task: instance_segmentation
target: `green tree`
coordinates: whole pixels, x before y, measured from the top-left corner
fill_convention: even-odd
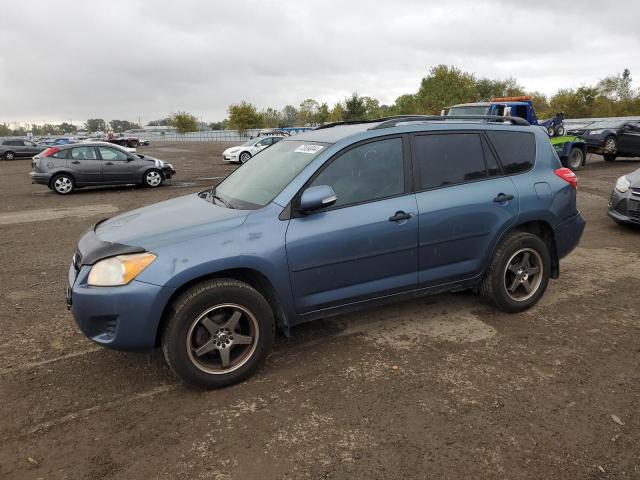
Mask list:
[[[298,112],[296,108],[292,105],[288,105],[283,108],[282,113],[282,118],[281,122],[279,126],[282,127],[292,127],[296,125],[298,116]]]
[[[367,112],[367,108],[364,97],[360,97],[355,91],[351,96],[346,98],[344,103],[344,107],[343,120],[345,121],[358,120],[362,120],[366,119]]]
[[[320,124],[321,125],[325,123],[329,120],[330,116],[330,111],[327,103],[325,102],[320,105],[316,116],[316,123]]]
[[[299,106],[297,118],[299,125],[303,126],[312,124],[316,123],[317,119],[317,115],[319,110],[319,103],[313,99],[309,98],[302,101]]]
[[[330,122],[339,122],[344,120],[344,109],[343,105],[339,102],[334,105],[334,106],[331,111],[328,120]]]
[[[178,133],[185,133],[199,131],[199,123],[197,118],[193,115],[187,112],[175,112],[170,115],[171,122],[171,126],[175,127]]]
[[[280,112],[273,108],[270,107],[260,113],[261,119],[261,125],[267,128],[271,128],[278,127],[282,121]]]
[[[166,117],[161,119],[155,120],[148,122],[147,126],[171,126],[171,119],[170,117]]]
[[[391,107],[389,113],[392,115],[398,115],[419,114],[420,110],[418,105],[416,96],[413,94],[404,94],[397,98],[394,103]]]
[[[428,76],[423,78],[419,89],[416,95],[419,113],[434,114],[439,114],[443,108],[456,104],[477,101],[478,93],[476,86],[476,81],[474,75],[460,70],[453,66],[441,65],[432,68]]]
[[[112,120],[108,123],[110,123],[111,129],[115,132],[123,132],[129,130],[135,129],[139,129],[141,127],[137,124],[126,120]]]
[[[1,125],[0,123],[0,137],[5,136],[9,136],[11,135],[11,131],[10,127],[6,123],[2,123]]]
[[[102,131],[103,132],[107,130],[106,122],[102,119],[88,119],[85,124],[84,129],[91,133]]]
[[[208,126],[213,130],[226,130],[228,127],[229,122],[227,118],[223,120],[218,122],[211,122]]]
[[[256,128],[260,128],[262,120],[254,105],[243,100],[240,104],[231,104],[228,109],[229,119],[229,128],[236,130],[242,135],[246,135],[246,130]]]

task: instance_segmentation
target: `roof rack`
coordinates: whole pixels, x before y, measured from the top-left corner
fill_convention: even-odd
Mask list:
[[[530,126],[528,121],[519,117],[506,117],[494,115],[455,115],[441,116],[419,115],[414,115],[412,116],[401,116],[378,120],[383,122],[370,128],[369,130],[381,129],[394,127],[401,123],[411,122],[428,121],[464,120],[482,120],[488,122],[493,122],[500,123],[509,122],[513,125],[526,126]]]

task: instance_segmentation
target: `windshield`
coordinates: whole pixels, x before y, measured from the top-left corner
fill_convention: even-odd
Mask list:
[[[220,198],[222,202],[234,208],[247,209],[255,209],[265,206],[278,195],[291,180],[327,147],[326,143],[285,140],[273,145],[252,158],[232,173],[215,188],[214,195]]]
[[[256,143],[261,138],[251,138],[243,144],[240,146],[250,146]]]
[[[487,115],[489,107],[485,105],[475,106],[454,106],[449,109],[448,115]]]

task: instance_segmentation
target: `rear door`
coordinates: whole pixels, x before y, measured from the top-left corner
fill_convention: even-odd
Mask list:
[[[102,161],[98,159],[95,148],[91,146],[79,146],[71,149],[67,157],[67,164],[75,177],[77,183],[92,184],[97,184],[102,182],[103,175],[102,166]]]
[[[335,190],[338,200],[334,206],[306,215],[293,215],[286,233],[286,248],[296,310],[301,313],[324,309],[417,288],[417,259],[418,229],[416,201],[410,187],[410,171],[408,167],[408,139],[398,136],[359,144],[337,154],[307,186],[329,185]]]
[[[412,153],[419,218],[419,282],[421,287],[429,287],[458,281],[474,277],[481,272],[484,260],[496,237],[517,219],[518,211],[518,193],[511,179],[503,173],[488,142],[482,132],[432,132],[412,135]]]
[[[29,156],[33,156],[42,151],[42,148],[41,148],[33,142],[27,140],[23,141],[23,142],[25,149],[25,154]]]
[[[117,148],[98,146],[99,154],[103,162],[103,181],[106,183],[137,183],[142,179],[138,178],[138,165],[134,158],[130,156],[125,152]]]

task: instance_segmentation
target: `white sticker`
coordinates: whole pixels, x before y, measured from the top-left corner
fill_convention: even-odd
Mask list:
[[[321,150],[324,147],[320,145],[306,145],[306,144],[298,147],[295,151],[295,152],[299,153],[314,154]]]

